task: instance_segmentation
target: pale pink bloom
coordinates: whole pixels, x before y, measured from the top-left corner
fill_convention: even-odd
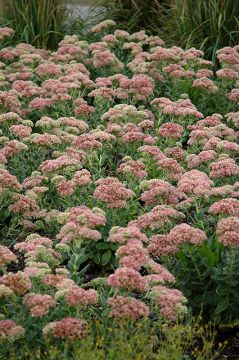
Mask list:
[[[91,210],[85,206],[72,207],[68,212],[62,214],[62,218],[59,218],[59,222],[63,223],[60,233],[56,237],[63,243],[69,243],[74,240],[78,240],[87,239],[96,241],[100,239],[101,235],[99,231],[92,229],[97,226],[104,225],[105,223],[105,216],[104,212],[96,208],[94,208]]]
[[[22,189],[22,187],[20,183],[18,181],[16,177],[16,176],[10,174],[7,169],[1,168],[0,169],[0,194],[4,189],[8,189],[17,191]]]
[[[61,142],[60,138],[58,136],[51,134],[46,133],[40,134],[35,133],[31,135],[33,136],[29,138],[32,143],[39,145],[48,147],[52,147],[53,145],[60,144]]]
[[[116,255],[120,258],[119,262],[122,266],[132,268],[136,270],[140,270],[141,267],[147,264],[149,260],[148,253],[147,249],[143,247],[142,243],[139,241],[133,241],[135,242],[130,242],[129,241],[127,245],[120,246],[116,252]]]
[[[49,172],[56,172],[56,171],[69,166],[74,166],[79,167],[81,163],[76,159],[73,157],[63,155],[55,159],[49,160],[45,160],[39,167],[39,169],[40,171],[48,173]]]
[[[238,79],[238,72],[230,68],[225,68],[218,70],[216,73],[217,77],[230,80]]]
[[[35,174],[33,174],[30,176],[25,178],[23,182],[22,183],[22,187],[25,189],[33,188],[37,186],[40,186],[44,180],[48,180],[47,177],[40,175],[38,175],[39,173]]]
[[[45,275],[42,280],[42,283],[45,285],[52,287],[58,287],[62,282],[63,284],[64,280],[68,279],[66,275],[54,274],[48,274],[50,275]]]
[[[64,297],[67,304],[73,306],[84,306],[96,304],[98,301],[98,294],[95,290],[91,289],[87,290],[83,289],[78,286],[74,286],[69,289]]]
[[[103,178],[96,181],[97,188],[96,189],[93,195],[95,198],[103,202],[110,208],[122,208],[126,207],[127,203],[127,200],[132,197],[133,197],[134,193],[133,191],[124,187],[124,186],[117,178],[113,177],[109,177],[107,178]]]
[[[206,239],[206,235],[205,232],[200,229],[196,228],[193,227],[185,223],[184,223],[177,225],[173,228],[172,228],[167,236],[169,242],[178,245],[182,243],[188,242],[194,244],[199,244]]]
[[[21,137],[26,137],[31,135],[32,131],[31,127],[30,127],[23,125],[13,125],[10,127],[10,131],[16,136]]]
[[[206,150],[208,151],[202,151],[197,155],[192,154],[188,155],[187,159],[189,168],[194,168],[199,166],[202,164],[207,163],[215,159],[216,155],[217,155],[215,151],[211,150]]]
[[[142,291],[146,290],[147,286],[147,283],[144,277],[137,271],[131,268],[125,267],[121,268],[119,268],[115,270],[115,272],[108,277],[107,282],[108,285],[113,287],[120,288],[124,288],[128,290],[137,290]]]
[[[212,214],[227,214],[232,216],[239,217],[239,200],[238,200],[234,198],[225,198],[227,199],[223,199],[212,204],[209,209],[208,212]]]
[[[48,98],[45,98],[37,97],[29,103],[29,108],[35,110],[43,109],[47,107],[51,107],[53,104],[53,103],[52,99]]]
[[[187,300],[186,299],[183,295],[182,292],[176,289],[170,289],[162,285],[154,286],[151,290],[149,296],[153,298],[157,306],[159,306],[160,315],[170,320],[174,321],[177,319],[178,315],[180,315],[187,312],[187,308],[186,308],[185,304]]]
[[[141,232],[139,228],[135,226],[130,226],[126,227],[112,227],[109,233],[109,241],[116,242],[116,243],[123,244],[127,242],[134,242],[135,240],[143,243],[147,243],[148,241],[147,236]]]
[[[149,308],[141,301],[134,298],[128,297],[119,296],[116,296],[108,298],[107,303],[111,308],[110,315],[112,317],[119,319],[125,319],[136,320],[141,317],[147,317],[149,314]]]
[[[160,278],[160,283],[162,283],[162,284],[166,282],[175,283],[176,281],[175,277],[168,271],[165,267],[151,259],[150,259],[146,267],[147,269],[151,274],[152,275],[158,275]],[[146,278],[151,282],[150,278],[147,278],[147,275]],[[159,280],[159,278],[157,278],[157,283]]]
[[[230,93],[227,94],[228,99],[232,101],[238,102],[239,100],[239,90],[237,87],[236,89],[232,89]]]
[[[61,66],[49,61],[41,64],[36,68],[36,74],[40,77],[46,77],[59,76],[61,73]]]
[[[20,242],[14,245],[14,249],[18,250],[25,253],[25,256],[31,256],[37,253],[38,248],[43,245],[44,246],[48,248],[51,248],[53,244],[53,243],[50,238],[44,237],[39,236],[41,235],[35,234],[30,234],[32,235],[28,236],[24,242]]]
[[[158,203],[171,205],[179,203],[181,199],[186,197],[186,195],[173,186],[168,182],[163,180],[155,179],[154,179],[147,180],[141,182],[140,187],[140,188],[144,190],[144,191],[141,196],[141,200],[145,202],[146,205],[154,205]]]
[[[176,160],[184,160],[184,157],[185,159],[187,153],[186,152],[186,151],[179,147],[176,146],[171,148],[166,148],[164,151],[166,156],[169,157],[171,157]]]
[[[161,125],[159,129],[159,134],[165,138],[172,138],[174,139],[181,138],[182,133],[184,129],[183,128],[181,125],[174,123],[165,123]]]
[[[124,158],[123,161],[118,168],[119,173],[120,172],[132,174],[134,176],[141,179],[147,176],[147,172],[145,170],[145,166],[143,162],[139,160],[133,160],[130,158]]]
[[[232,196],[233,191],[233,187],[229,185],[225,185],[218,187],[213,187],[215,188],[211,189],[210,195],[213,196],[220,196],[225,197],[229,195]]]
[[[93,134],[82,134],[73,142],[73,146],[74,146],[79,149],[92,149],[102,147],[102,143],[94,139],[94,138]]]
[[[209,193],[213,184],[213,181],[209,179],[209,177],[203,172],[196,170],[192,170],[187,172],[186,172],[181,178],[178,183],[178,189],[184,193],[199,196],[207,196]]]
[[[14,123],[18,123],[22,120],[18,114],[14,112],[8,112],[0,115],[0,120],[1,126],[4,126],[4,123],[12,122]]]
[[[94,68],[111,67],[116,71],[120,71],[124,68],[124,64],[118,59],[114,53],[109,51],[110,50],[99,51],[101,50],[94,50],[92,54],[92,64]]]
[[[21,142],[16,140],[9,140],[6,145],[1,149],[1,152],[6,158],[11,157],[15,155],[20,153],[20,152],[28,150],[28,146]]]
[[[12,251],[8,249],[9,248],[3,245],[0,245],[0,268],[3,267],[4,267],[8,264],[12,262],[16,262],[18,261],[16,256]]]
[[[143,153],[144,154],[150,155],[152,157],[156,160],[159,160],[166,157],[162,151],[161,151],[159,147],[155,146],[145,145],[138,148],[138,151]]]
[[[31,316],[36,317],[38,317],[46,315],[49,313],[50,308],[56,306],[56,302],[53,297],[47,294],[41,294],[29,293],[24,296],[23,303],[30,310]]]
[[[200,78],[193,81],[193,87],[199,88],[206,91],[210,93],[216,93],[218,91],[218,87],[216,86],[214,82],[206,77],[200,77]]]
[[[23,214],[30,211],[37,211],[39,210],[39,206],[37,205],[36,200],[31,198],[28,196],[21,194],[14,194],[12,197],[14,201],[14,204],[12,204],[9,206],[9,210],[14,212],[15,213],[21,213]]]
[[[199,69],[196,73],[196,77],[198,78],[213,77],[213,71],[208,69],[206,69],[202,68],[204,69]]]
[[[225,116],[229,122],[230,120],[236,128],[239,128],[239,112],[231,112],[225,115]]]
[[[138,227],[140,229],[144,228],[157,229],[166,224],[175,221],[182,220],[180,219],[184,218],[184,214],[183,213],[176,210],[169,206],[163,205],[159,205],[157,206],[156,206],[149,212],[139,216],[136,220],[130,221],[128,225],[129,227],[134,226]]]
[[[51,336],[57,338],[64,340],[65,339],[72,341],[77,340],[83,338],[87,336],[89,331],[88,326],[86,321],[76,318],[63,318],[61,320],[49,323],[43,328],[43,335],[47,337]]]
[[[184,168],[174,159],[172,158],[167,158],[164,154],[164,158],[163,158],[157,162],[158,168],[170,178],[174,180],[178,180],[182,178],[183,174],[186,172]]]
[[[149,253],[154,256],[162,256],[170,254],[174,254],[178,251],[178,247],[177,244],[170,241],[169,240],[167,235],[154,235],[150,238],[150,242],[148,248]]]
[[[172,101],[168,98],[160,97],[162,98],[155,98],[151,103],[152,106],[155,106],[160,108],[162,112],[162,113],[167,114],[185,117],[186,116],[191,116],[200,118],[203,117],[203,113],[198,112],[196,108],[189,99],[180,99],[174,102]]]
[[[0,340],[8,340],[12,341],[16,340],[20,337],[24,335],[25,331],[23,327],[16,324],[13,320],[3,319],[4,320],[0,320]]]
[[[9,287],[11,289],[17,294],[23,295],[24,294],[29,291],[32,287],[32,285],[30,279],[27,275],[20,271],[16,273],[9,273],[0,277],[0,284],[2,284]]]
[[[196,124],[190,125],[188,127],[189,130],[202,130],[206,127],[211,127],[216,126],[222,124],[221,120],[222,118],[223,117],[219,114],[213,114],[210,116],[208,116],[203,119],[196,122]]]
[[[236,163],[234,159],[224,155],[221,155],[218,160],[210,164],[210,177],[215,178],[219,178],[227,176],[239,175],[239,167]]]
[[[183,59],[191,60],[192,59],[194,60],[195,59],[203,57],[204,53],[204,52],[193,47],[185,51],[184,52],[182,56]]]
[[[153,61],[163,61],[167,60],[172,61],[177,61],[180,57],[176,49],[172,48],[164,48],[160,46],[156,46],[152,51],[152,53],[150,56],[150,60]]]
[[[229,217],[222,219],[217,223],[217,227],[216,231],[218,235],[218,240],[226,246],[231,246],[238,247],[239,245],[239,238],[238,234],[239,228],[239,218],[237,217]]]

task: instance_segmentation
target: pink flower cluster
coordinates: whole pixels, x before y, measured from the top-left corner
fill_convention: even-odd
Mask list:
[[[124,186],[117,178],[113,177],[110,177],[106,178],[100,179],[96,181],[97,188],[96,189],[93,196],[98,200],[102,201],[106,204],[108,208],[122,208],[126,207],[127,203],[127,199],[132,198],[134,194],[135,193],[131,190],[124,187]]]

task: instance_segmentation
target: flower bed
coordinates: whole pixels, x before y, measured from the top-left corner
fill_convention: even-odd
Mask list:
[[[4,48],[4,40],[13,34],[11,29],[5,28],[0,29],[3,45],[0,51],[0,187],[1,191],[0,300],[1,304],[0,341],[13,341],[34,336],[39,344],[43,338],[76,340],[87,337],[91,331],[87,319],[110,318],[132,322],[147,317],[153,322],[175,323],[191,312],[210,318],[218,324],[236,324],[239,320],[239,296],[237,290],[239,275],[239,187],[238,142],[239,114],[237,104],[239,100],[239,46],[219,50],[217,55],[221,68],[215,72],[215,64],[203,59],[203,53],[193,48],[186,50],[177,47],[167,48],[158,36],[149,36],[143,31],[132,34],[114,29],[114,21],[105,21],[92,29],[87,43],[76,36],[66,36],[59,44],[57,51],[51,52],[25,44]]]

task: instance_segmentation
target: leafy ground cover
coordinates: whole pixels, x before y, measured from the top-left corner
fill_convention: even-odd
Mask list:
[[[238,161],[239,111],[239,47],[226,47],[216,52],[221,68],[216,71],[213,62],[203,59],[203,52],[194,48],[184,50],[175,46],[168,48],[158,36],[149,36],[143,31],[131,34],[115,28],[115,21],[107,20],[94,27],[86,40],[68,35],[60,42],[56,51],[49,51],[24,44],[5,46],[14,30],[1,27],[0,74],[0,165],[1,210],[0,215],[0,300],[1,304],[0,341],[2,357],[51,359],[88,357],[116,359],[124,353],[126,359],[167,359],[169,355],[173,359],[213,359],[224,345],[214,347],[216,327],[232,327],[235,335],[239,320],[239,235],[239,168]],[[34,355],[30,350],[34,344]]]

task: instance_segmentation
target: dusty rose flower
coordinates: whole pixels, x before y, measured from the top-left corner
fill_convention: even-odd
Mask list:
[[[180,199],[186,198],[186,195],[170,184],[170,183],[163,180],[155,179],[151,179],[147,181],[146,180],[141,182],[140,187],[140,188],[144,190],[144,191],[141,196],[141,200],[145,202],[146,205],[154,205],[158,203],[171,205],[169,204],[176,204],[180,202]]]
[[[181,138],[182,133],[184,129],[183,128],[181,125],[174,123],[165,123],[161,125],[159,129],[159,134],[165,138],[172,138],[174,139]]]
[[[119,296],[115,296],[113,297],[112,297],[107,300],[107,304],[111,307],[110,316],[119,319],[125,319],[136,320],[141,317],[147,317],[149,314],[149,309],[142,301],[134,299],[134,298]]]
[[[164,225],[173,221],[177,221],[185,217],[183,213],[176,210],[169,206],[163,205],[159,205],[157,206],[156,206],[149,212],[139,216],[136,220],[130,221],[128,225],[129,227],[134,226],[138,227],[139,229],[146,228],[155,229],[159,228]]]
[[[18,271],[20,272],[14,273],[9,273],[0,277],[0,284],[2,284],[9,287],[11,289],[18,294],[22,295],[26,293],[27,291],[31,289],[32,285],[30,280],[29,277],[22,272]]]
[[[8,264],[12,262],[17,262],[17,258],[15,254],[10,250],[6,246],[0,245],[0,268],[3,267],[4,267]]]
[[[131,268],[125,267],[121,268],[119,268],[115,270],[114,274],[112,274],[108,277],[107,284],[110,286],[118,288],[124,288],[129,290],[133,290],[133,289],[137,290],[142,291],[146,290],[147,284],[147,283],[143,276],[137,271]]]
[[[143,162],[139,160],[133,160],[130,158],[124,158],[118,169],[119,172],[128,173],[138,178],[142,178],[147,176],[147,172],[145,170],[145,166]]]
[[[162,316],[169,319],[170,320],[175,321],[179,315],[185,314],[187,311],[187,309],[185,305],[187,301],[185,297],[183,296],[182,292],[176,289],[170,289],[164,286],[160,285],[153,287],[149,294],[149,298],[150,296],[155,302],[158,307],[159,307],[161,316]]]
[[[217,231],[218,236],[218,240],[226,246],[231,246],[238,247],[239,245],[238,228],[239,230],[239,218],[237,217],[226,217],[228,218],[221,219],[217,224],[216,233]]]
[[[16,136],[21,137],[25,137],[29,136],[32,132],[32,131],[31,127],[30,127],[23,125],[13,125],[10,127],[10,131]]]
[[[238,200],[234,198],[227,198],[213,203],[209,208],[208,212],[212,214],[227,214],[233,216],[239,217],[239,200]]]
[[[216,70],[216,75],[220,78],[229,80],[233,80],[238,78],[238,72],[230,68],[224,68],[222,69],[221,69],[217,71]]]
[[[0,320],[0,341],[3,340],[8,340],[12,341],[16,340],[20,337],[24,335],[25,331],[23,327],[18,325],[12,320],[4,319],[5,320]]]
[[[70,288],[67,292],[65,296],[65,299],[66,303],[72,306],[85,306],[95,304],[98,302],[98,294],[95,290],[91,289],[87,290],[81,288],[77,286]]]
[[[151,259],[150,259],[147,265],[146,266],[147,270],[149,271],[151,275],[158,275],[157,279],[157,283],[159,282],[162,284],[166,282],[175,283],[176,281],[175,277],[168,271],[165,267]],[[149,285],[153,283],[155,278],[150,278],[150,274],[149,276],[146,276],[147,281],[148,279]]]
[[[187,159],[189,168],[193,168],[197,167],[202,164],[207,163],[215,159],[217,154],[216,153],[214,150],[205,150],[207,151],[202,151],[197,155],[192,154],[188,155]]]
[[[193,87],[199,88],[206,91],[210,93],[216,93],[218,91],[218,87],[216,86],[214,82],[206,77],[200,77],[200,78],[193,81]]]
[[[51,107],[53,104],[53,103],[52,99],[48,98],[42,98],[38,97],[34,99],[29,103],[29,108],[34,110],[38,110],[43,109],[47,107]]]
[[[56,306],[56,302],[50,295],[46,294],[41,294],[29,293],[24,296],[23,304],[27,306],[30,310],[31,316],[35,317],[39,317],[45,315],[47,315],[51,307],[52,307]]]
[[[121,244],[123,244],[127,242],[134,242],[135,240],[143,243],[147,243],[148,239],[146,235],[142,233],[138,227],[134,226],[129,226],[127,227],[112,227],[109,233],[109,241],[115,242]]]
[[[126,207],[127,201],[127,199],[132,197],[135,194],[132,190],[125,188],[123,184],[116,178],[112,177],[107,177],[109,178],[104,178],[97,180],[96,185],[97,183],[97,187],[95,191],[93,196],[97,199],[105,203],[110,208],[122,208]]]
[[[153,235],[150,239],[149,245],[148,248],[149,253],[154,256],[159,256],[171,254],[175,254],[177,252],[178,248],[177,244],[169,240],[168,236],[166,235]]]
[[[186,151],[181,148],[177,146],[170,148],[166,148],[164,151],[166,156],[169,157],[171,157],[175,159],[176,160],[181,161],[179,160],[184,160],[184,159],[186,156]]]
[[[63,318],[61,320],[47,324],[43,329],[43,335],[48,337],[49,336],[50,336],[64,340],[64,339],[71,340],[75,340],[83,338],[87,336],[89,331],[88,325],[86,321],[75,318]]]
[[[190,171],[185,173],[181,178],[178,183],[178,189],[181,191],[185,192],[186,194],[190,194],[198,196],[204,196],[208,195],[213,184],[213,181],[209,179],[207,175],[204,173],[197,170],[192,170]]]
[[[141,242],[136,240],[132,241],[132,240],[126,245],[120,246],[116,252],[116,255],[120,258],[119,262],[122,266],[132,268],[136,270],[140,270],[140,268],[148,263],[149,259],[148,252],[146,248],[144,248]]]
[[[239,167],[236,163],[234,159],[227,156],[221,155],[218,159],[218,160],[210,164],[210,169],[211,169],[210,173],[210,177],[214,178],[218,178],[228,176],[238,175],[239,173]]]
[[[4,190],[5,189],[15,190],[16,191],[21,190],[22,186],[21,185],[18,181],[16,176],[11,175],[6,169],[2,168],[0,168],[0,192]]]
[[[185,223],[181,223],[183,224],[176,225],[173,229],[171,229],[167,237],[169,242],[170,242],[174,244],[182,244],[180,243],[188,242],[194,244],[199,244],[206,239],[206,235],[205,232],[200,229],[196,228],[193,227]]]

